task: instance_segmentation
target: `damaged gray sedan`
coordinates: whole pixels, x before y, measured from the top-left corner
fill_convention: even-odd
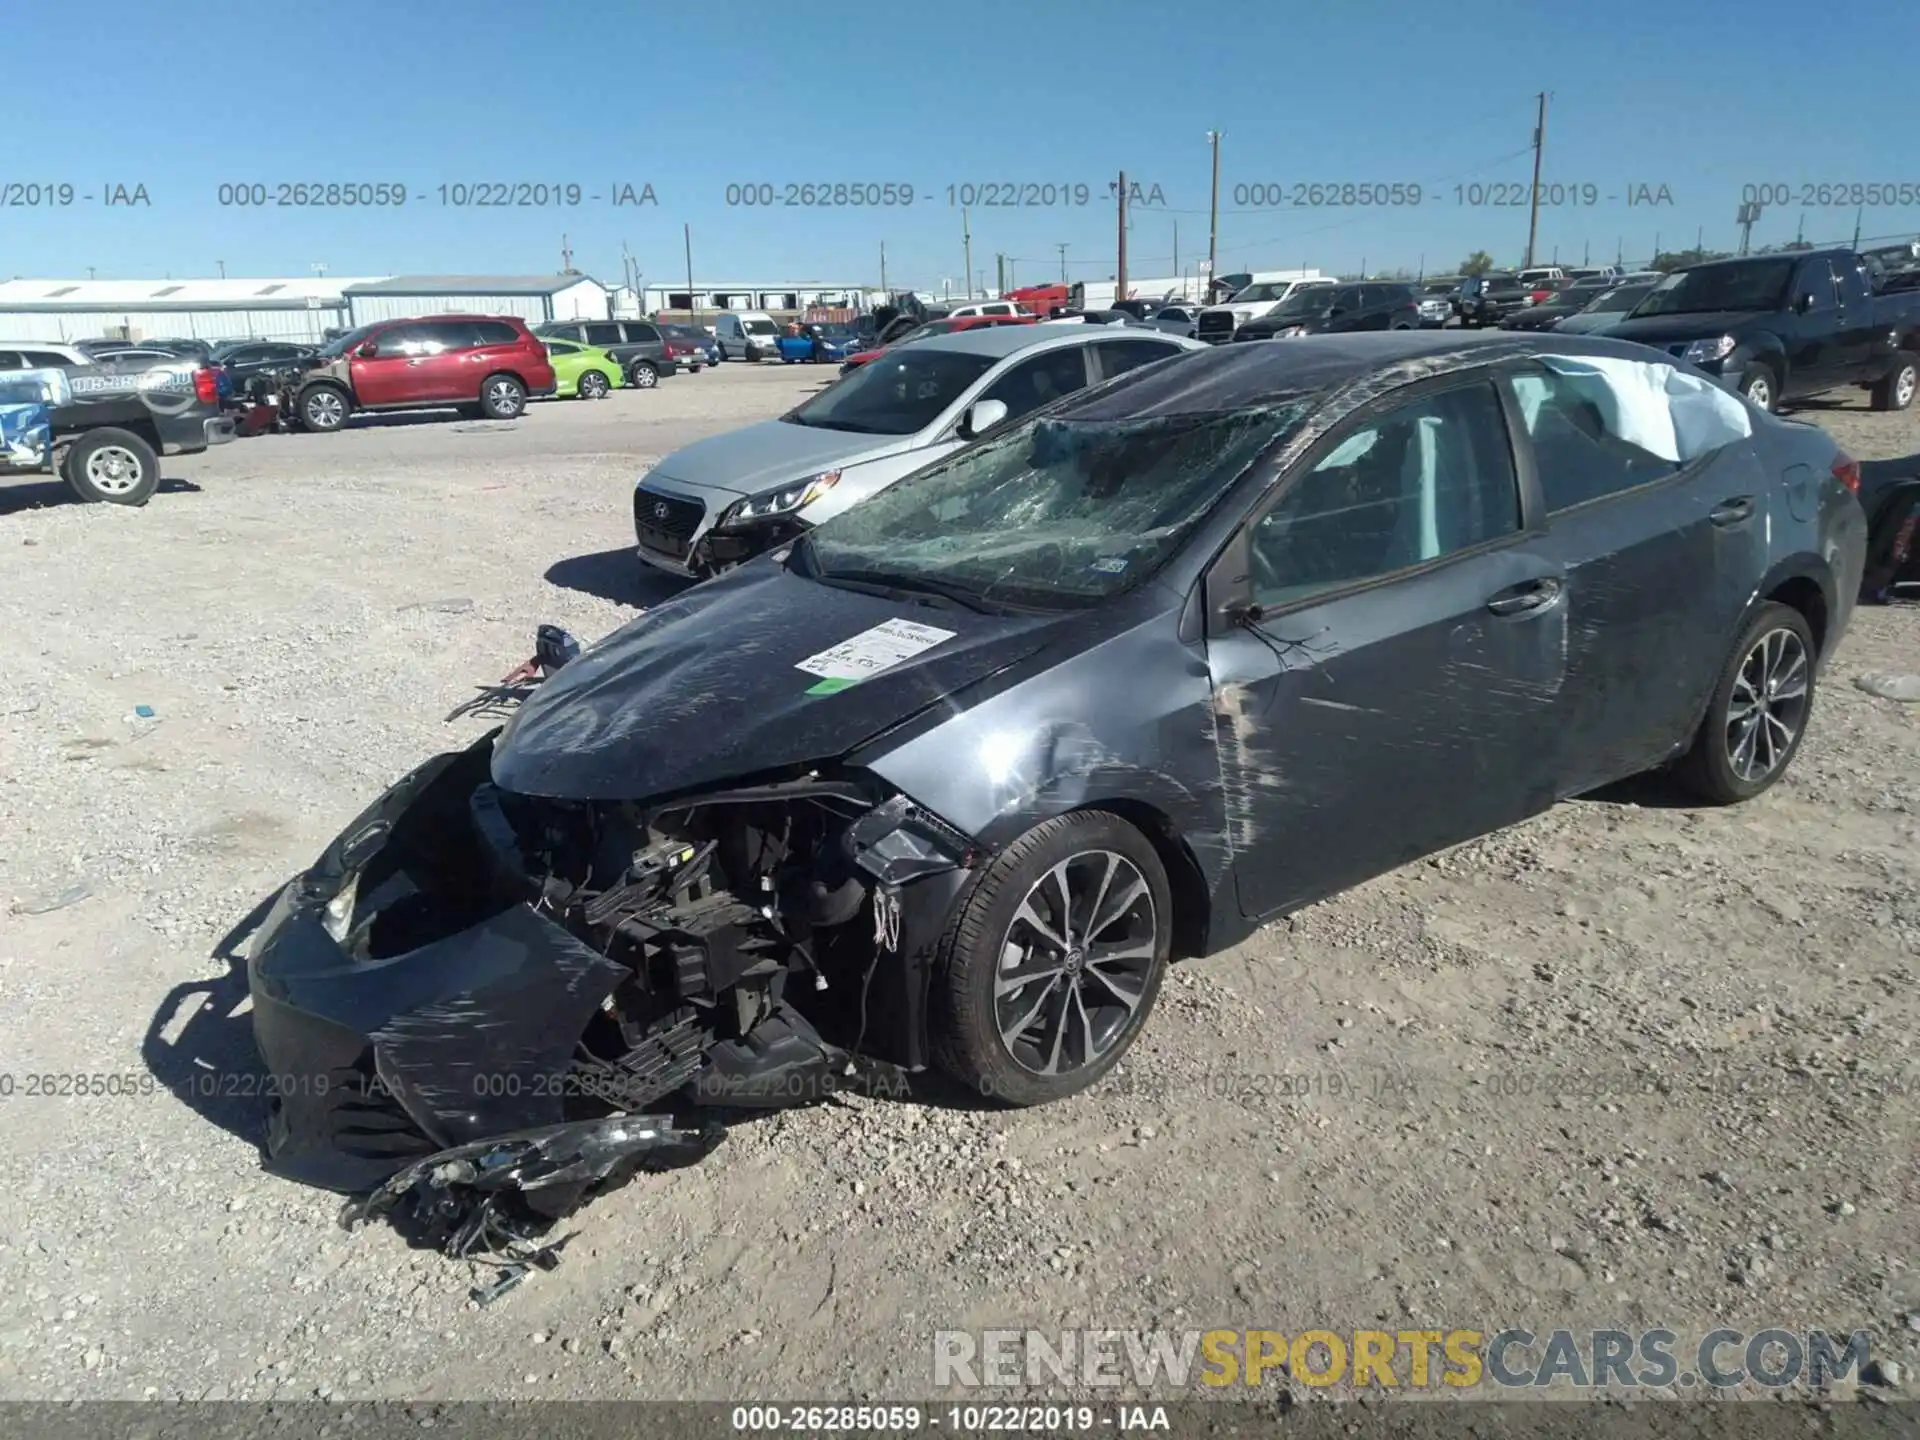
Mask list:
[[[1142,1030],[1169,962],[1231,946],[1267,919],[1616,779],[1668,764],[1708,802],[1746,800],[1778,780],[1802,740],[1818,671],[1846,628],[1864,557],[1856,468],[1819,430],[1770,417],[1654,351],[1600,339],[1409,332],[1223,348],[1147,366],[987,436],[741,569],[696,587],[580,652],[557,633],[503,728],[421,767],[372,804],[278,900],[250,959],[257,1044],[274,1078],[268,1164],[281,1173],[390,1204],[407,1196],[467,1248],[552,1218],[635,1169],[704,1155],[730,1109],[789,1105],[932,1067],[1002,1104],[1057,1101],[1099,1080]]]

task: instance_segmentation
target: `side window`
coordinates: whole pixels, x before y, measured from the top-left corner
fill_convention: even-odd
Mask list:
[[[625,326],[627,343],[662,343],[662,335],[652,324],[636,322],[627,322]]]
[[[550,356],[555,355],[568,355],[578,353],[579,347],[569,342],[554,340],[544,342]]]
[[[31,368],[25,364],[24,357],[17,352],[0,350],[0,371],[8,371]]]
[[[1427,395],[1351,429],[1321,460],[1291,483],[1249,536],[1256,601],[1277,605],[1380,578],[1519,531],[1518,489],[1502,410],[1492,384],[1482,383]]]
[[[1693,461],[1751,434],[1751,420],[1740,402],[1707,379],[1684,374],[1670,365],[1609,358],[1591,358],[1555,357],[1511,377],[1523,424],[1530,438],[1543,497],[1550,514],[1662,480]]]
[[[67,368],[72,362],[56,352],[35,351],[24,351],[17,358],[24,362],[24,368]]]
[[[427,331],[427,354],[440,354],[474,348],[486,342],[480,336],[478,326],[472,322],[444,321],[432,323],[425,327]]]
[[[624,344],[620,325],[616,322],[597,322],[587,324],[583,327],[585,343],[595,347],[603,347]]]
[[[520,333],[510,324],[500,321],[476,321],[472,327],[476,335],[478,344],[485,346],[513,346],[521,343]]]
[[[1180,352],[1179,346],[1160,340],[1130,338],[1099,343],[1094,348],[1104,378],[1112,378],[1135,368],[1167,358]]]
[[[430,327],[424,324],[403,324],[393,326],[379,333],[376,341],[378,358],[408,357],[436,353],[440,347],[430,334]]]
[[[1797,295],[1812,295],[1812,308],[1816,310],[1832,308],[1836,302],[1834,277],[1830,261],[1823,259],[1807,261],[1803,266],[1797,284]]]
[[[1087,385],[1086,347],[1076,345],[1047,352],[1016,365],[988,388],[979,398],[999,400],[1008,406],[1008,420],[1017,419]]]

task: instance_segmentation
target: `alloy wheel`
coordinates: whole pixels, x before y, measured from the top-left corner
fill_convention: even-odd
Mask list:
[[[1809,698],[1810,660],[1801,638],[1791,630],[1777,629],[1762,634],[1742,662],[1727,703],[1725,741],[1729,767],[1742,782],[1751,784],[1770,776],[1790,752],[1804,722]]]
[[[1763,377],[1756,377],[1748,383],[1745,393],[1747,398],[1757,407],[1767,410],[1771,408],[1771,386],[1769,381]]]
[[[1894,389],[1894,397],[1897,407],[1904,409],[1912,402],[1920,377],[1916,373],[1915,367],[1910,365],[1902,367],[1896,379]]]
[[[1132,861],[1114,851],[1098,850],[1075,854],[1053,866],[1028,890],[1003,938],[994,992],[995,1019],[1003,1047],[1019,1066],[1037,1074],[1057,1077],[1098,1061],[1124,1033],[1144,997],[1158,951],[1158,919],[1150,885]]]
[[[305,406],[305,415],[308,422],[316,428],[324,430],[336,428],[344,421],[344,406],[339,396],[329,390],[320,390],[308,397]]]
[[[488,387],[487,398],[489,411],[497,418],[510,418],[519,412],[519,398],[517,389],[510,381],[498,380]]]
[[[105,445],[93,451],[87,458],[85,469],[87,481],[101,493],[117,495],[129,493],[138,486],[143,472],[141,461],[132,451],[119,446]]]
[[[605,376],[596,371],[590,371],[583,375],[578,383],[579,393],[590,399],[597,399],[602,397],[608,392],[609,386]]]

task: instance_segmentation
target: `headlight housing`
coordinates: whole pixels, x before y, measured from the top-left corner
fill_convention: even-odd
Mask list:
[[[1253,318],[1253,310],[1246,308],[1232,310],[1232,315],[1236,324],[1244,324]]]
[[[1681,358],[1690,363],[1707,363],[1723,360],[1733,351],[1737,342],[1732,335],[1723,335],[1709,339],[1695,340],[1687,346]]]
[[[1303,336],[1307,333],[1305,325],[1290,325],[1279,329],[1275,334],[1280,338],[1293,338]]]
[[[839,481],[842,472],[836,469],[812,475],[794,484],[766,494],[739,501],[725,512],[720,522],[721,526],[758,521],[797,511],[819,499]]]

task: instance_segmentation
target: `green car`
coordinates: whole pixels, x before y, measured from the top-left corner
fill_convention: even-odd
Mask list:
[[[557,398],[601,399],[612,389],[622,387],[625,382],[620,366],[605,350],[572,342],[554,339],[543,341],[555,373]]]

